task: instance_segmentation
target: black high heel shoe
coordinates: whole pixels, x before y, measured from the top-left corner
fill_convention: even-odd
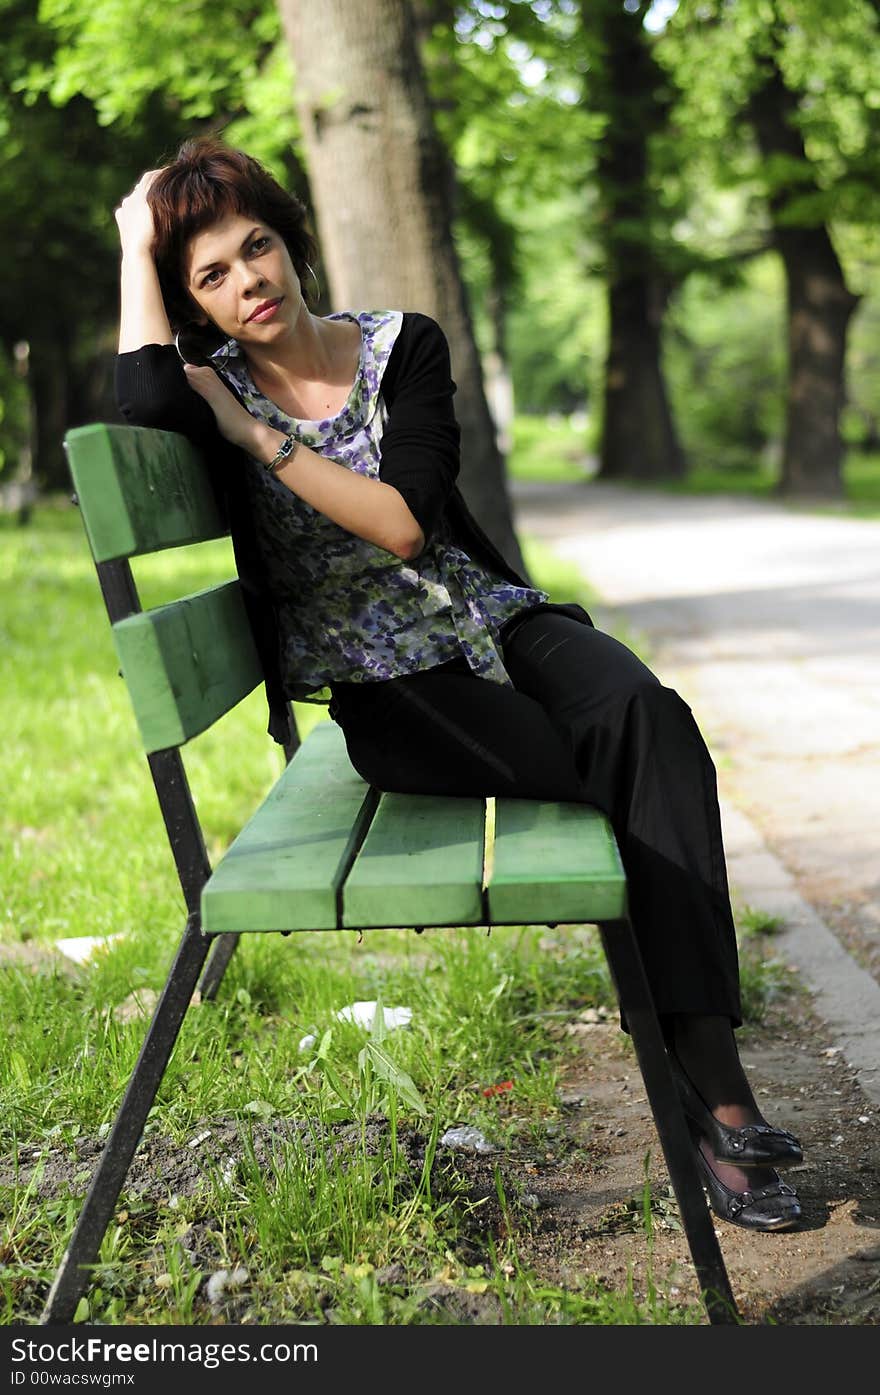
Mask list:
[[[736,1192],[727,1187],[717,1176],[701,1150],[698,1146],[696,1152],[698,1167],[712,1209],[718,1216],[732,1224],[751,1230],[770,1232],[788,1229],[796,1225],[802,1215],[802,1209],[795,1189],[785,1182],[774,1172],[774,1181],[763,1187],[742,1192]]]
[[[801,1162],[804,1154],[799,1140],[789,1131],[774,1128],[766,1123],[752,1124],[737,1128],[726,1126],[716,1119],[684,1070],[674,1053],[670,1051],[669,1057],[686,1116],[697,1133],[706,1139],[716,1160],[744,1167],[759,1167],[777,1164],[789,1164]]]

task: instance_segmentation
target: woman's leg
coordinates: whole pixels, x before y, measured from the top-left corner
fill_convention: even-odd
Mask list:
[[[505,664],[518,689],[536,699],[569,741],[585,798],[608,814],[615,831],[627,873],[633,926],[671,1048],[716,1119],[733,1128],[764,1122],[741,1064],[732,1029],[741,1021],[737,949],[727,881],[714,766],[688,706],[671,690],[664,687],[630,650],[609,636],[559,615],[539,613],[519,626],[505,650]],[[776,1174],[769,1168],[742,1168],[717,1162],[705,1138],[700,1146],[722,1182],[734,1192],[771,1184]]]
[[[384,683],[334,685],[335,713],[344,730],[351,761],[364,778],[383,790],[460,795],[493,795],[583,801],[602,809],[612,821],[628,876],[631,917],[660,1014],[716,1014],[740,1022],[736,941],[728,897],[713,767],[688,708],[625,647],[607,635],[558,614],[541,612],[519,626],[504,655],[514,688],[475,678],[462,660]]]
[[[381,684],[335,685],[339,716],[353,764],[368,781],[385,790],[460,795],[489,794],[590,802],[611,817],[629,879],[633,922],[660,1013],[718,1014],[739,1021],[738,969],[735,937],[727,890],[713,767],[688,709],[622,644],[590,627],[551,613],[540,613],[520,626],[504,654],[514,689],[473,677],[463,660]]]
[[[631,918],[660,1014],[711,1014],[741,1021],[737,948],[727,883],[714,766],[688,706],[659,680],[628,648],[607,634],[557,614],[540,612],[520,625],[504,652],[507,669],[518,690],[538,702],[567,742],[584,799],[609,815],[628,877]]]
[[[514,689],[475,677],[463,659],[381,683],[335,684],[333,713],[343,729],[351,762],[366,781],[385,791],[466,796],[503,795],[526,798],[580,800],[580,790],[567,742],[538,702]]]
[[[385,683],[335,686],[336,708],[354,767],[377,788],[405,792],[580,800],[601,807],[612,819],[628,875],[633,923],[657,1003],[673,1045],[698,1087],[722,1108],[739,1110],[743,1122],[761,1122],[735,1047],[731,1023],[740,1021],[736,942],[729,904],[713,766],[687,706],[622,645],[610,637],[567,618],[542,612],[520,626],[504,653],[515,690],[475,678],[461,661]],[[737,1168],[721,1176],[733,1190],[764,1185],[772,1177],[752,1169],[746,1184]]]

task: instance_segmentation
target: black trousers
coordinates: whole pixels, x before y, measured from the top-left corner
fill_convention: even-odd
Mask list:
[[[384,791],[472,796],[489,795],[586,802],[606,813],[614,829],[628,880],[630,915],[659,1013],[726,1014],[736,1027],[741,1021],[737,950],[727,882],[714,766],[688,705],[617,639],[565,615],[548,609],[531,612],[502,635],[504,660],[513,688],[473,676],[464,659],[384,682],[334,684],[331,713],[342,727],[352,764],[365,780]]]

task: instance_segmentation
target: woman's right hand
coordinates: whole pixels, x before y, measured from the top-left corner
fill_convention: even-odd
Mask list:
[[[123,255],[145,253],[152,254],[155,237],[155,229],[152,212],[147,200],[148,191],[161,169],[145,171],[136,185],[115,210],[115,216],[119,231]]]
[[[162,294],[154,252],[156,233],[152,210],[146,197],[161,170],[145,171],[133,189],[114,210],[121,241],[119,354],[136,351],[147,345],[172,345],[174,340]]]

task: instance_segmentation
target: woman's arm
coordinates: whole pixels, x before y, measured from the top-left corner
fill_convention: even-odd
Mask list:
[[[180,432],[205,449],[217,444],[218,435],[264,463],[272,461],[285,436],[249,414],[241,402],[210,367],[183,366],[173,345],[150,343],[120,354],[116,364],[116,397],[122,415],[133,424]],[[343,528],[408,561],[419,555],[425,544],[424,535],[401,493],[391,485],[359,475],[300,444],[293,458],[276,473],[280,481],[308,503]]]
[[[452,403],[457,384],[452,380],[449,347],[444,333],[436,321],[422,313],[406,312],[402,328],[383,374],[381,392],[389,413],[381,441],[380,479],[396,488],[418,522],[427,541],[433,536],[452,494],[460,465],[460,430]]]
[[[399,491],[391,485],[356,473],[300,443],[287,463],[277,470],[277,478],[299,497],[346,530],[406,560],[412,560],[424,549],[425,541],[421,528]],[[265,464],[271,462],[285,438],[283,433],[254,418],[210,368],[187,365],[183,366],[186,379],[212,410],[221,436]]]
[[[438,526],[458,474],[460,432],[452,404],[456,386],[451,376],[449,348],[441,327],[427,315],[408,313],[383,375],[381,392],[389,413],[382,437],[379,481],[358,475],[302,445],[276,476],[293,492],[345,529],[409,561],[417,557]],[[271,462],[285,435],[251,417],[210,369],[185,366],[186,381],[210,404],[222,435],[265,463]]]
[[[155,234],[152,212],[147,201],[147,194],[160,170],[151,170],[144,173],[130,194],[123,199],[115,212],[122,251],[119,353],[135,350],[149,343],[172,344],[173,337],[164,304],[153,254]]]
[[[120,353],[136,350],[149,343],[173,344],[173,337],[162,297],[157,270],[152,253],[147,248],[128,252],[123,249],[120,279],[120,327],[118,348]]]
[[[148,343],[138,349],[119,354],[115,366],[115,398],[121,414],[129,424],[178,432],[209,453],[223,444],[213,412],[203,398],[191,388],[184,373],[182,362],[174,345]]]
[[[147,171],[115,211],[121,244],[119,352],[115,367],[115,396],[122,415],[131,424],[180,432],[201,446],[217,445],[218,434],[213,415],[201,397],[191,390],[184,375],[163,300],[153,253],[155,234],[152,212],[147,201],[147,192],[159,171]]]

